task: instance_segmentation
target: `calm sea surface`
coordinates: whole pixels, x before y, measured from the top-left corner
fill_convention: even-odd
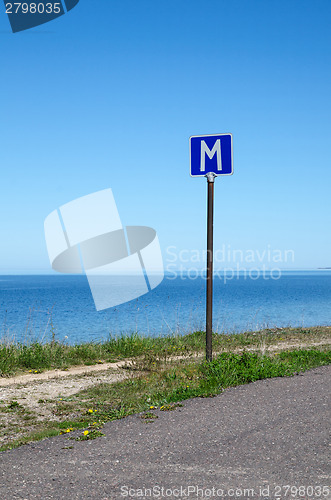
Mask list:
[[[98,341],[124,333],[136,331],[147,335],[156,336],[174,333],[182,334],[199,329],[204,329],[205,317],[205,281],[202,277],[192,280],[184,276],[171,279],[166,277],[161,285],[143,297],[117,307],[98,312],[96,311],[89,287],[85,276],[51,275],[19,276],[0,276],[0,340],[13,341],[50,340],[52,328],[58,340],[65,340],[72,344],[84,341]],[[214,278],[214,313],[213,330],[229,333],[259,329],[265,327],[331,325],[331,271],[299,271],[295,272],[284,272],[279,280],[259,278],[254,280],[240,276],[226,282],[220,277]]]

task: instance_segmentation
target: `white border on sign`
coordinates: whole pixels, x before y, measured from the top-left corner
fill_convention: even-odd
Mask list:
[[[189,150],[190,160],[190,176],[194,178],[195,177],[206,177],[206,174],[196,175],[192,175],[191,170],[192,165],[191,160],[191,139],[194,138],[213,137],[229,135],[231,138],[231,169],[232,167],[231,173],[223,174],[215,174],[215,176],[226,176],[233,175],[233,134],[231,133],[222,133],[218,134],[214,134],[198,135],[190,136],[189,141],[189,146],[190,152]]]

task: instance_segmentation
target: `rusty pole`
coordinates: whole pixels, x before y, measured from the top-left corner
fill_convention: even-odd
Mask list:
[[[206,361],[212,361],[212,323],[213,301],[213,218],[214,196],[214,182],[215,174],[211,173],[206,174],[207,180],[208,197],[207,204],[207,260],[206,293]]]

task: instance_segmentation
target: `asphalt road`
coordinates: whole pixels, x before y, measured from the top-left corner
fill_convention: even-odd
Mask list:
[[[300,499],[331,498],[330,477],[330,449],[328,438],[330,419],[330,367],[321,367],[294,377],[265,380],[227,390],[215,398],[188,400],[183,407],[170,412],[155,412],[160,417],[149,425],[137,415],[107,424],[104,429],[106,436],[92,441],[69,441],[66,435],[49,439],[0,454],[0,500],[27,499],[91,499],[98,500],[132,498],[209,498]],[[64,449],[73,445],[73,449]]]

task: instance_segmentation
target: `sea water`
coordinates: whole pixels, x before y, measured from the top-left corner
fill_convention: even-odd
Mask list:
[[[5,342],[19,341],[23,342],[48,341],[53,338],[73,344],[86,341],[98,342],[125,333],[137,332],[144,335],[157,336],[172,334],[183,334],[205,328],[205,296],[206,280],[201,276],[193,278],[183,274],[174,278],[168,275],[157,288],[136,300],[102,311],[96,311],[86,276],[62,275],[24,275],[0,276],[0,341]],[[221,275],[214,276],[214,300],[213,331],[232,333],[273,327],[331,325],[331,271],[283,271],[277,280],[269,276],[251,276],[243,275],[228,279]]]

